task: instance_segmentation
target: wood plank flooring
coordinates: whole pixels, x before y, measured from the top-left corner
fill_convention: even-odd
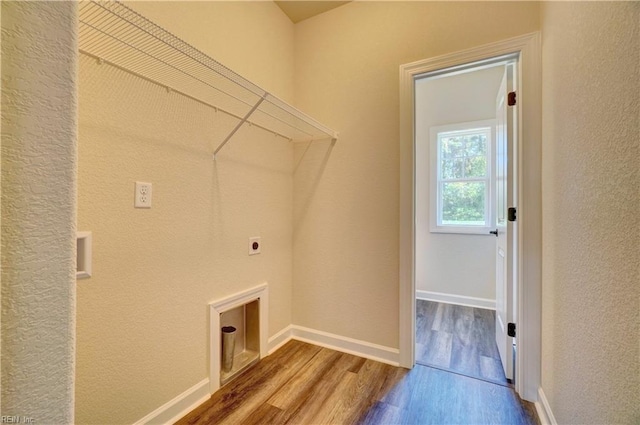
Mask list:
[[[417,318],[416,329],[416,362],[422,364],[505,385],[509,384],[503,371],[495,339],[495,312],[490,310],[421,300],[417,300],[416,307]]]
[[[294,340],[289,342],[277,351],[264,359],[222,388],[207,401],[180,420],[177,424],[299,424],[303,425],[320,424],[536,424],[535,415],[530,403],[522,402],[510,388],[420,365],[416,365],[411,371]]]

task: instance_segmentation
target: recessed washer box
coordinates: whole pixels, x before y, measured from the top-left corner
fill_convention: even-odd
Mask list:
[[[268,313],[269,303],[267,282],[257,286],[213,302],[209,304],[210,309],[209,318],[210,324],[209,375],[210,394],[214,393],[223,385],[229,382],[262,358],[266,357],[268,353]],[[236,336],[236,350],[233,363],[233,368],[229,371],[222,371],[222,330],[223,326],[234,326],[238,332]]]

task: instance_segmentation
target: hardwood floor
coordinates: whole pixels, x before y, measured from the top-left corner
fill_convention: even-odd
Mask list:
[[[422,364],[505,385],[509,384],[503,371],[495,339],[495,312],[490,310],[421,300],[417,300],[416,307],[417,318],[416,329],[416,362]]]
[[[510,388],[416,364],[412,371],[297,341],[290,341],[276,352],[264,359],[222,388],[207,401],[179,421],[179,425],[190,424],[364,424],[536,424],[535,415],[530,403],[522,402]]]

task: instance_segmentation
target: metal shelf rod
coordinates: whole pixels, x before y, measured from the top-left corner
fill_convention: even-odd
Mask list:
[[[214,151],[213,158],[215,161],[215,157],[218,152],[231,138],[240,128],[248,119],[255,111],[265,99],[268,93],[264,93],[266,94],[260,98],[252,108],[241,120],[227,136]]]

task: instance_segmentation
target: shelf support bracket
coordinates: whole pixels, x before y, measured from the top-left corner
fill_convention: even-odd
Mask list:
[[[217,154],[222,148],[233,136],[251,116],[266,98],[269,94],[266,92],[247,113],[241,120],[234,128],[218,146],[215,150],[213,154],[213,159],[215,160]]]

